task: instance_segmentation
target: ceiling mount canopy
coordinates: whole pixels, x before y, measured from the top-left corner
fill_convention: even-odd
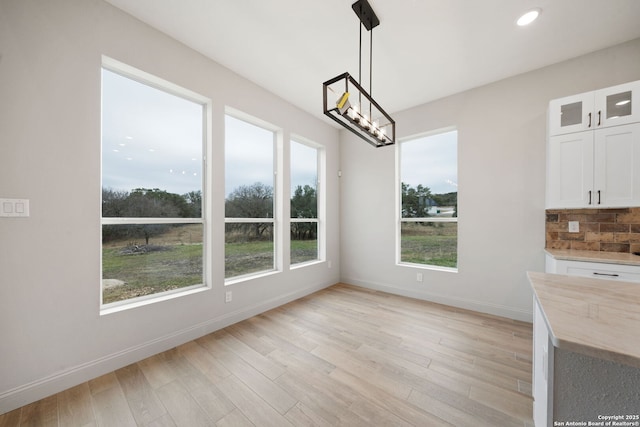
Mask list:
[[[372,88],[372,29],[379,25],[380,21],[367,0],[358,0],[351,6],[360,21],[359,68],[358,82],[347,72],[337,76],[323,83],[323,113],[376,148],[395,144],[395,122],[371,96]],[[370,34],[369,93],[361,85],[362,55],[362,29],[363,25]]]

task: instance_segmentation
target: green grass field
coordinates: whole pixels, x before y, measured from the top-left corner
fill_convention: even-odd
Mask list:
[[[121,280],[126,284],[103,289],[103,303],[108,303],[199,284],[203,282],[202,271],[202,244],[153,246],[154,250],[144,253],[123,253],[123,249],[118,247],[103,250],[103,278]]]
[[[457,267],[457,223],[430,223],[431,225],[425,225],[428,223],[402,223],[401,252],[401,261],[405,262],[455,268]]]
[[[200,284],[203,282],[202,262],[203,256],[201,239],[193,238],[188,239],[198,243],[184,243],[185,239],[179,237],[189,233],[190,237],[201,233],[201,226],[176,226],[166,233],[151,238],[149,246],[141,245],[131,241],[110,242],[103,245],[103,279],[115,279],[125,283],[114,286],[106,286],[103,290],[103,303],[105,304]],[[274,266],[274,250],[272,241],[251,241],[225,243],[225,279],[261,271],[273,270]],[[317,240],[293,240],[291,244],[292,251],[291,260],[293,264],[317,259]]]
[[[152,237],[149,246],[138,246],[139,250],[132,250],[136,244],[130,241],[111,242],[103,246],[103,279],[116,279],[125,283],[103,288],[103,303],[109,303],[186,287],[201,284],[203,280],[202,262],[203,256],[203,244],[197,233],[202,234],[200,225],[175,226],[163,235]],[[419,223],[402,223],[401,256],[402,262],[457,268],[457,223],[437,223],[430,225]],[[226,242],[225,247],[225,278],[235,277],[262,271],[272,270],[274,266],[274,251],[273,242],[260,240],[247,242]],[[291,240],[291,265],[314,260],[318,257],[317,240]]]

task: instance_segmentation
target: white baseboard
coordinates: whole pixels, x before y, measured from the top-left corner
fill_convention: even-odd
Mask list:
[[[59,372],[4,392],[0,393],[0,415],[82,383],[177,346],[282,305],[333,285],[324,283],[314,285],[249,306],[240,309],[155,339]]]
[[[435,293],[398,288],[387,284],[357,280],[359,279],[342,278],[341,282],[383,292],[437,303],[455,307],[522,321],[532,323],[533,319],[533,312],[529,310],[522,310],[507,306],[468,299],[443,295]]]

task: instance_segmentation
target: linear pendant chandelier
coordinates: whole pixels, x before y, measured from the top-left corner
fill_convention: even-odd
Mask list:
[[[381,23],[367,0],[358,0],[353,4],[352,8],[360,20],[359,67],[358,82],[347,72],[337,76],[323,83],[323,113],[376,148],[395,144],[395,122],[371,96],[372,88],[372,30]],[[362,54],[362,29],[363,25],[370,34],[369,93],[361,86]]]

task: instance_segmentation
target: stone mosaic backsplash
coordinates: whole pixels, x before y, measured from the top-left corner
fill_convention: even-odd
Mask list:
[[[640,252],[640,208],[620,208],[616,209],[546,209],[546,248],[555,249],[567,249],[629,253]],[[579,232],[569,232],[569,221],[577,221],[579,225]]]

